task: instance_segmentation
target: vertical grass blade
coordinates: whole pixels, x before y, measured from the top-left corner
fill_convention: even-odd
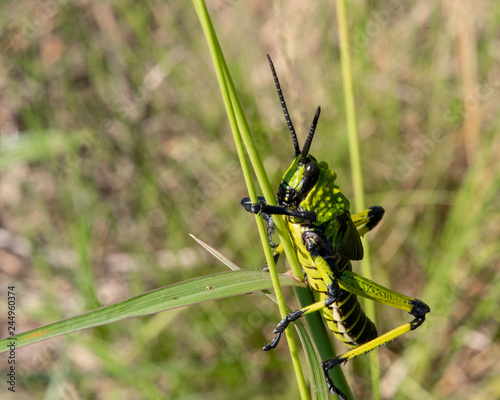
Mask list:
[[[338,29],[340,42],[341,64],[345,103],[348,135],[349,141],[349,150],[352,175],[352,179],[354,190],[354,206],[355,210],[362,210],[365,208],[361,161],[355,109],[350,57],[349,48],[349,40],[347,19],[344,0],[337,0],[337,9]],[[381,399],[379,382],[380,376],[378,360],[378,356],[376,352],[369,353],[371,382],[372,386],[373,396],[374,400]],[[372,270],[370,260],[370,253],[368,244],[365,240],[364,245],[364,259],[361,263],[362,274],[370,280],[372,277]],[[363,304],[367,315],[376,325],[375,310],[374,303],[369,301],[364,301]]]
[[[226,64],[206,7],[202,0],[193,0],[201,24],[207,40],[218,79],[238,154],[243,171],[246,184],[252,201],[256,203],[257,197],[243,147],[242,138],[257,176],[260,185],[266,199],[269,203],[273,203],[273,194],[266,174],[253,142],[247,122],[236,94],[235,89]],[[262,218],[256,215],[256,221],[268,264],[281,315],[286,316],[286,307],[274,264],[271,250],[267,241],[267,236]],[[292,331],[287,329],[285,335],[287,339],[297,381],[302,399],[308,399],[309,397]],[[284,226],[281,220],[276,220],[277,233],[284,241]],[[290,243],[284,248],[289,247],[287,254],[292,254]]]

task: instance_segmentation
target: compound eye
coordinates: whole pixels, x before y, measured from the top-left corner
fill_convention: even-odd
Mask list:
[[[309,162],[306,166],[304,170],[304,176],[309,177],[311,177],[315,175],[318,169],[317,164],[313,162]]]

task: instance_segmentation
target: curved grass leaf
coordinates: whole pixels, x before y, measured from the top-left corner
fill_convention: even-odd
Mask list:
[[[234,271],[241,270],[239,267],[222,254],[206,243],[191,234],[189,234],[192,238],[206,250],[229,268]]]
[[[81,315],[69,318],[28,331],[19,334],[15,337],[8,337],[0,340],[0,353],[8,351],[10,343],[14,341],[17,348],[57,336],[118,321],[127,318],[141,316],[213,300],[240,295],[259,290],[263,290],[272,287],[271,279],[268,273],[258,270],[240,270],[231,272],[224,272],[200,277],[177,283],[145,293],[111,305],[96,309]],[[279,278],[282,286],[294,286],[301,284],[286,274],[280,274]]]
[[[308,332],[300,320],[296,320],[294,325],[299,335],[305,354],[308,367],[310,380],[311,398],[314,400],[326,400],[330,398],[326,384],[326,382],[319,356]]]

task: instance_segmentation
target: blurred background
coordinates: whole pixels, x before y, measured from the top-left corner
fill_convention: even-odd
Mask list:
[[[195,234],[243,268],[258,268],[265,264],[253,218],[240,207],[240,198],[247,196],[207,45],[191,2],[19,0],[3,3],[0,19],[0,337],[6,336],[6,286],[16,285],[18,331],[23,331],[84,312],[159,287],[206,274],[226,271],[226,267],[207,254],[187,234]],[[367,204],[385,207],[384,221],[368,236],[376,281],[402,293],[423,299],[432,309],[425,325],[379,350],[383,399],[500,399],[499,256],[500,117],[500,5],[482,0],[377,2],[357,0],[348,4],[355,95]],[[260,292],[104,326],[18,349],[18,395],[25,399],[285,399],[299,398],[285,342],[271,353],[261,352],[279,318],[277,308]],[[265,56],[271,54],[301,143],[318,104],[323,110],[311,153],[335,169],[341,190],[350,198],[352,194],[334,2],[257,1],[209,1],[208,7],[239,95],[271,180],[276,188],[294,153]],[[364,361],[358,359],[344,368],[356,398],[371,398]],[[377,305],[379,332],[387,331],[411,318],[405,312]],[[285,291],[290,308],[298,307],[291,290]],[[6,356],[0,355],[0,371],[7,368]],[[1,383],[0,398],[7,397],[6,384]]]

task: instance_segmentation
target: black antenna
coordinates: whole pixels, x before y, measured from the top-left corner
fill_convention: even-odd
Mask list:
[[[301,154],[301,153],[294,127],[289,114],[287,108],[277,75],[272,61],[268,53],[267,58],[269,63],[274,80],[277,91],[281,104],[283,111],[292,139],[295,151],[295,157]]]
[[[305,165],[306,163],[308,153],[315,131],[318,120],[320,115],[321,109],[321,107],[318,107],[315,114],[308,136],[305,141],[299,162],[299,165]]]

